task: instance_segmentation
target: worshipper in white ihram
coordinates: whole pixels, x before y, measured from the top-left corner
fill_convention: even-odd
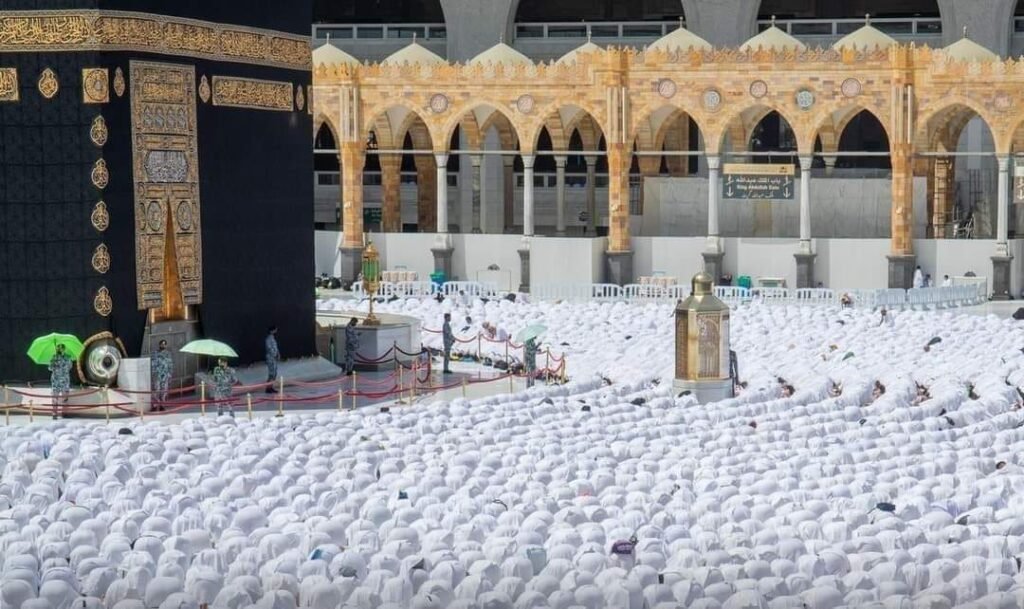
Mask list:
[[[920,266],[917,266],[913,275],[913,288],[921,288],[925,287],[925,282],[924,275]]]

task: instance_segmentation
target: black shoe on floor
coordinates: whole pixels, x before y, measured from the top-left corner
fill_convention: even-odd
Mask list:
[[[353,375],[353,371],[348,371],[344,374],[347,376],[351,376]]]
[[[444,371],[443,369],[443,374],[452,374],[454,373],[450,370],[445,369]]]
[[[272,387],[267,387],[265,391],[265,393],[271,394],[276,393],[277,393],[277,390]]]

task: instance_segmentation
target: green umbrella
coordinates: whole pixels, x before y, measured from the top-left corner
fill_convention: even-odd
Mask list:
[[[34,363],[42,365],[49,364],[55,354],[58,345],[63,345],[69,358],[76,361],[84,350],[84,346],[78,338],[69,334],[52,333],[48,335],[36,338],[28,349],[27,353]]]
[[[517,343],[522,343],[533,338],[537,338],[547,331],[547,327],[539,324],[535,324],[526,327],[519,331],[515,336],[513,340]]]
[[[219,341],[208,339],[193,340],[180,349],[181,352],[202,355],[217,357],[228,357],[237,358],[238,354],[228,345]]]

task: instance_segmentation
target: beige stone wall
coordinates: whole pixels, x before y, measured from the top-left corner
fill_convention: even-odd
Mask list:
[[[503,149],[534,153],[541,130],[547,128],[554,150],[565,150],[575,129],[591,151],[603,135],[609,159],[610,251],[629,250],[628,175],[632,149],[660,150],[663,145],[687,147],[688,117],[697,123],[708,153],[743,150],[757,121],[775,110],[791,125],[800,154],[812,153],[819,136],[824,154],[835,151],[845,125],[862,110],[872,113],[887,130],[892,154],[894,198],[892,248],[893,254],[912,254],[913,233],[910,185],[914,172],[933,172],[945,185],[948,173],[934,172],[934,162],[921,163],[919,153],[953,147],[966,121],[978,115],[991,128],[1000,155],[1021,148],[1024,106],[1024,63],[1010,60],[982,64],[950,61],[943,52],[909,46],[863,52],[824,50],[797,52],[719,50],[670,53],[615,49],[580,55],[576,64],[527,66],[318,66],[314,72],[313,110],[317,126],[327,121],[342,144],[346,242],[351,231],[361,230],[361,181],[357,180],[366,138],[373,130],[381,148],[401,148],[407,132],[415,134],[414,148],[446,152],[455,129],[461,124],[470,150],[479,148],[490,127],[497,127]],[[420,170],[420,227],[434,225],[430,190],[437,179]],[[933,186],[931,218],[940,225],[948,218],[947,188]],[[683,157],[672,157],[668,164],[673,174],[686,172]],[[661,161],[644,160],[644,174]]]

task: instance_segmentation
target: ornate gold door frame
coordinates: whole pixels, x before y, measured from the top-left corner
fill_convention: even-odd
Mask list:
[[[130,67],[133,150],[133,173],[135,188],[136,264],[138,308],[145,310],[162,310],[166,319],[182,318],[184,306],[202,304],[202,262],[196,109],[195,74],[193,66],[174,64],[132,61]]]

